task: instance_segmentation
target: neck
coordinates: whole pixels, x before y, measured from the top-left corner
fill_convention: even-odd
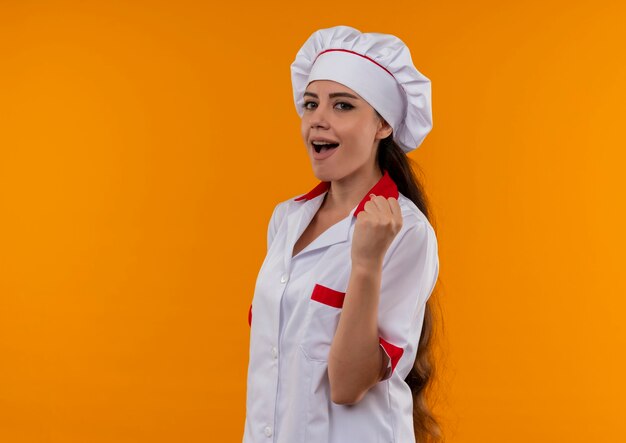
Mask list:
[[[331,181],[330,187],[324,198],[323,205],[326,210],[344,212],[349,212],[364,198],[366,193],[382,178],[382,173],[376,164],[372,171],[357,171],[350,175],[337,180]]]

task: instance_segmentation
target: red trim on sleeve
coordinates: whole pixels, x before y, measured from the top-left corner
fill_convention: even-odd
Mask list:
[[[391,362],[391,367],[392,373],[396,365],[404,352],[403,348],[398,347],[386,341],[381,337],[379,337],[379,341],[390,358]]]
[[[316,284],[311,295],[311,299],[330,306],[337,308],[342,308],[345,296],[344,292],[337,291],[322,285]]]
[[[248,316],[248,320],[249,326],[251,326],[252,316],[252,305],[250,305],[249,310]]]

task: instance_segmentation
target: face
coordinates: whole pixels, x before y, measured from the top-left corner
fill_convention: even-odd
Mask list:
[[[373,107],[351,89],[339,83],[328,80],[317,80],[309,83],[304,93],[304,110],[301,122],[301,133],[316,176],[320,180],[326,181],[337,180],[360,170],[370,172],[374,169],[378,141],[391,134],[392,128],[381,118],[376,113]],[[318,155],[314,141],[332,143],[333,149],[324,148]]]

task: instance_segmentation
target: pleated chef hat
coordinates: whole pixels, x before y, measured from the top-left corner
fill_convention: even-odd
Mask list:
[[[330,28],[317,30],[311,35],[298,52],[294,61],[291,65],[291,76],[295,103],[298,114],[302,117],[304,100],[303,95],[308,84],[314,80],[331,80],[342,84],[353,90],[371,105],[392,126],[394,139],[406,154],[417,148],[432,128],[431,93],[431,84],[429,79],[422,74],[414,67],[408,47],[398,38],[390,34],[374,33],[362,33],[357,29],[346,26],[336,26]]]

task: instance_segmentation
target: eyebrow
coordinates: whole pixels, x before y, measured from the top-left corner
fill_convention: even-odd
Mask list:
[[[342,97],[346,97],[356,99],[358,100],[358,97],[352,94],[344,92],[338,92],[336,93],[331,93],[329,94],[329,98]],[[304,92],[304,96],[311,96],[318,99],[318,95],[314,93],[310,92]]]

